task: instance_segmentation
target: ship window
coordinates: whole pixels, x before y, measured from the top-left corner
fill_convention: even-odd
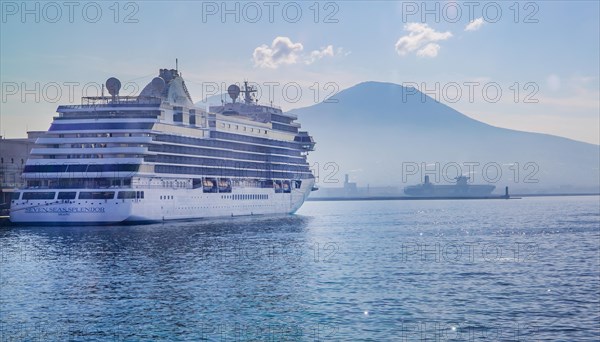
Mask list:
[[[79,199],[113,199],[115,193],[113,192],[80,192],[79,197]]]
[[[19,192],[15,192],[11,194],[11,199],[14,200],[19,200],[20,194]]]
[[[134,191],[120,191],[117,196],[118,199],[135,199],[136,197],[136,192]],[[162,195],[161,198],[162,200]]]
[[[58,195],[57,199],[68,200],[77,198],[76,197],[76,192],[59,192]]]
[[[24,191],[22,200],[53,200],[55,196],[55,192],[25,192]]]

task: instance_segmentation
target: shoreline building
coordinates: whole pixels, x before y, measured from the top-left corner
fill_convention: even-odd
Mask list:
[[[46,133],[43,131],[29,131],[26,138],[12,138],[8,139],[0,136],[0,209],[8,209],[10,202],[11,194],[18,188],[25,186],[25,181],[22,177],[22,173],[26,162],[30,155],[31,149],[34,147],[36,139]]]

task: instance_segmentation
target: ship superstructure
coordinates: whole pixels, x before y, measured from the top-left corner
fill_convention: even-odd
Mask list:
[[[300,131],[296,116],[285,113],[277,107],[257,104],[253,96],[254,90],[245,83],[243,91],[237,84],[229,87],[230,102],[204,110],[194,106],[184,81],[176,69],[161,69],[159,73],[137,96],[119,96],[120,81],[112,77],[105,83],[110,96],[84,97],[81,105],[64,105],[57,108],[58,113],[46,134],[37,140],[22,174],[28,186],[15,192],[11,202],[10,220],[17,223],[111,223],[189,219],[224,216],[293,213],[303,204],[315,183],[307,161],[307,153],[313,150],[315,143],[309,133]],[[244,102],[238,102],[239,93],[244,93]]]

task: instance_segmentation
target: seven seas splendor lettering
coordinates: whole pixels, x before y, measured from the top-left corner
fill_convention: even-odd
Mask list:
[[[66,208],[56,207],[33,207],[29,208],[25,208],[25,212],[30,213],[104,213],[106,208],[102,207],[70,207]]]

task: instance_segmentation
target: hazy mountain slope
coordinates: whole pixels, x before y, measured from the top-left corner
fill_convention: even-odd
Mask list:
[[[576,186],[598,191],[600,181],[599,166],[599,146],[550,135],[517,131],[495,127],[470,118],[453,109],[422,94],[408,95],[415,91],[392,83],[365,82],[340,92],[335,97],[336,103],[322,103],[291,111],[299,116],[303,130],[308,130],[317,142],[317,150],[310,155],[311,162],[325,163],[331,160],[340,166],[339,180],[344,178],[340,175],[352,170],[352,177],[360,183],[375,185],[395,184],[402,185],[402,162],[432,163],[439,162],[441,167],[449,162],[481,162],[481,166],[475,169],[475,181],[482,181],[483,164],[490,162],[496,162],[504,167],[498,186],[510,185],[514,188],[533,188],[556,189],[560,185],[566,192]],[[534,166],[524,169],[525,163],[534,163],[540,168],[534,178],[539,179],[539,184],[522,183],[524,177],[534,172]],[[518,161],[520,170],[518,175],[508,166]],[[408,183],[418,182],[418,177],[408,178]],[[490,169],[491,179],[494,170]]]

